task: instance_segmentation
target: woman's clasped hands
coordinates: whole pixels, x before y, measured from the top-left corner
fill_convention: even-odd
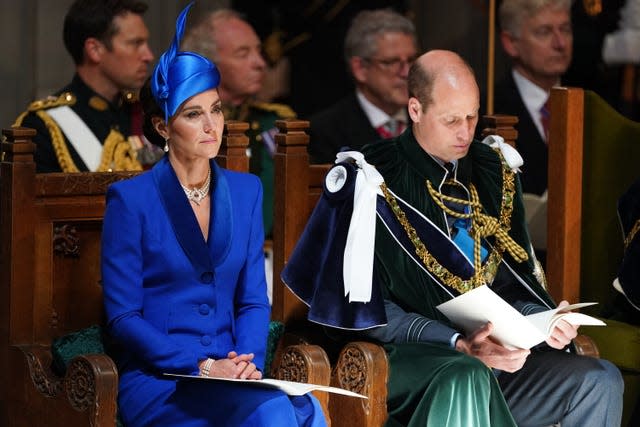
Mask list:
[[[242,379],[262,379],[262,372],[258,370],[256,366],[252,361],[254,357],[254,353],[244,354],[237,354],[234,350],[228,353],[227,358],[210,361],[208,369],[204,369],[208,359],[203,360],[198,363],[200,370],[202,376]]]

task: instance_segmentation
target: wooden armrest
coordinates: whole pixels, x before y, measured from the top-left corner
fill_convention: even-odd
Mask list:
[[[64,381],[64,385],[67,398],[73,408],[80,412],[91,411],[91,426],[98,426],[115,425],[116,421],[117,405],[118,375],[116,366],[112,359],[104,354],[88,354],[75,357],[68,366]]]
[[[275,375],[277,379],[300,382],[305,382],[323,385],[329,385],[330,381],[330,367],[328,357],[322,348],[316,345],[304,344],[290,345],[286,348],[281,357]]]
[[[580,355],[594,357],[599,359],[599,351],[596,344],[589,336],[580,334],[574,338],[573,343],[576,349],[576,353]]]
[[[35,387],[39,392],[48,397],[56,397],[63,389],[63,378],[55,374],[51,368],[52,362],[52,355],[50,346],[36,345],[24,345],[18,347],[25,356],[28,366],[31,379]]]
[[[64,378],[57,375],[51,370],[52,355],[50,347],[41,345],[19,347],[27,359],[30,376],[37,390],[48,397],[55,397],[63,391],[72,408],[80,412],[90,411],[91,426],[116,426],[118,377],[117,370],[115,364],[111,358],[104,354],[90,354],[77,356],[70,363]]]
[[[275,379],[324,385],[330,385],[330,365],[329,360],[325,352],[320,346],[307,344],[297,344],[286,347],[280,359],[275,371]],[[319,401],[327,420],[327,425],[331,426],[329,411],[329,395],[325,392],[314,391],[313,394]]]
[[[387,418],[386,403],[387,395],[388,361],[386,353],[383,347],[377,344],[357,341],[346,344],[341,351],[332,375],[331,385],[365,395],[369,399],[360,399],[336,394],[331,396],[330,409],[334,427],[342,425],[353,427],[371,427],[383,425]]]

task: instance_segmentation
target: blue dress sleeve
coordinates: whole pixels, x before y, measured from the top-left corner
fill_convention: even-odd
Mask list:
[[[144,294],[143,283],[142,212],[136,212],[135,203],[130,203],[116,184],[107,191],[107,202],[103,225],[101,262],[104,300],[109,332],[118,343],[127,349],[130,354],[136,354],[140,359],[160,372],[167,372],[187,374],[198,374],[198,356],[178,345],[166,334],[156,328],[143,318],[142,311]]]

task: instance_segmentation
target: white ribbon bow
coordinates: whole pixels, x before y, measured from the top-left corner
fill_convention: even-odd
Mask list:
[[[336,157],[336,163],[352,160],[358,166],[354,194],[354,204],[344,252],[343,273],[345,298],[349,294],[349,302],[369,302],[371,298],[371,290],[373,270],[376,218],[376,202],[377,194],[381,194],[380,186],[384,180],[380,173],[371,165],[366,162],[362,153],[355,151],[339,152]],[[327,189],[338,191],[344,183],[337,175],[327,175]]]
[[[489,135],[481,142],[493,148],[498,148],[501,152],[508,166],[515,172],[520,172],[519,166],[520,168],[524,163],[522,158],[516,149],[510,145],[504,142],[504,140],[501,136],[495,135]]]

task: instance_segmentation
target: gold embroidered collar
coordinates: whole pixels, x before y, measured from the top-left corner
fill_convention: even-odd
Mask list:
[[[387,202],[413,244],[417,255],[429,272],[435,276],[444,284],[454,289],[460,293],[464,293],[475,288],[493,282],[504,253],[505,249],[519,262],[528,260],[528,253],[514,241],[508,234],[511,227],[511,220],[515,190],[515,173],[505,163],[500,152],[497,153],[501,157],[503,182],[502,191],[502,197],[499,220],[484,213],[475,186],[470,184],[471,201],[459,199],[444,195],[434,189],[428,179],[425,183],[429,193],[436,204],[447,213],[462,218],[469,218],[472,223],[470,233],[474,239],[474,275],[468,279],[463,279],[442,266],[428,250],[417,234],[415,228],[411,225],[402,209],[393,195],[383,182],[381,189]],[[482,239],[492,235],[496,236],[496,240],[486,261],[482,266],[480,259],[480,243]],[[469,205],[472,211],[468,214],[455,212],[449,209],[444,205],[443,200]]]

